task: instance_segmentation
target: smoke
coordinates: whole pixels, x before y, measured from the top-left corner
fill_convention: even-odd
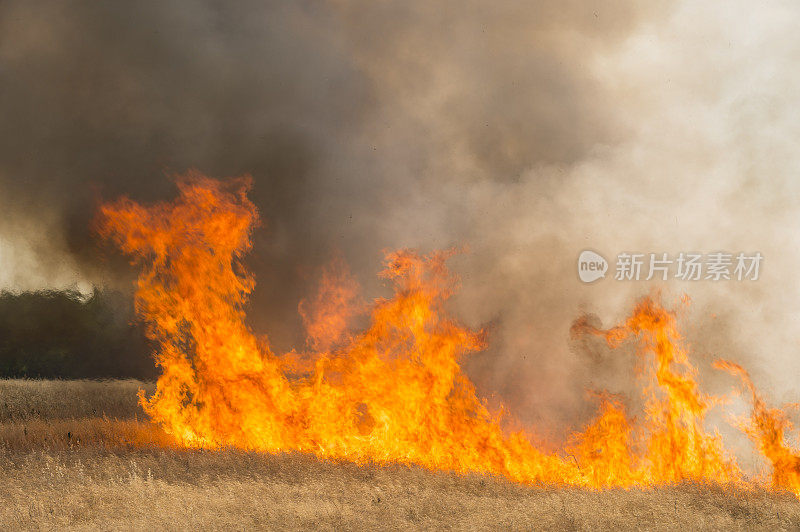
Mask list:
[[[760,251],[766,259],[758,282],[670,282],[663,285],[666,300],[687,292],[693,299],[688,337],[704,365],[718,355],[745,361],[754,371],[755,384],[789,400],[800,363],[793,353],[798,341],[798,180],[798,42],[793,36],[800,9],[792,3],[707,2],[701,5],[629,2],[369,2],[239,2],[221,7],[211,2],[1,3],[0,8],[0,208],[0,258],[5,288],[68,286],[75,283],[124,284],[131,278],[128,268],[99,250],[88,229],[97,200],[127,194],[140,201],[170,198],[174,191],[168,174],[194,168],[214,177],[253,175],[253,198],[263,217],[249,264],[259,280],[249,312],[253,327],[285,350],[301,338],[297,308],[320,266],[341,251],[370,298],[381,293],[377,273],[383,249],[409,246],[424,250],[466,244],[471,251],[450,261],[462,280],[462,292],[452,301],[454,313],[473,326],[490,324],[490,348],[465,363],[482,393],[502,398],[525,424],[573,422],[587,412],[584,389],[625,387],[609,368],[624,367],[622,355],[576,345],[568,339],[571,321],[584,311],[606,326],[623,318],[636,298],[660,284],[606,280],[587,286],[577,280],[574,264],[583,248],[596,249],[612,262],[618,252]]]

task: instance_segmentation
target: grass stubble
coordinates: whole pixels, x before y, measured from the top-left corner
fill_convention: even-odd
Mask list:
[[[323,460],[296,452],[271,455],[233,450],[215,451],[178,449],[162,431],[148,423],[135,398],[139,387],[152,392],[152,385],[135,381],[0,381],[0,529],[248,529],[541,529],[566,530],[629,529],[800,530],[800,503],[790,494],[761,489],[687,483],[651,489],[592,491],[559,487],[529,487],[482,475],[460,475],[401,465],[382,466]]]

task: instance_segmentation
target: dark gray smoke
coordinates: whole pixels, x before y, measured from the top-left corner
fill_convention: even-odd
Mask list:
[[[268,333],[281,350],[299,341],[297,303],[306,294],[317,269],[340,249],[371,297],[381,292],[376,278],[383,249],[407,246],[428,250],[467,243],[471,252],[452,261],[464,287],[452,307],[470,325],[491,324],[491,347],[467,363],[482,392],[502,396],[525,421],[571,419],[585,408],[583,390],[612,383],[569,340],[569,324],[581,312],[593,312],[607,326],[620,319],[653,284],[604,281],[587,287],[576,280],[575,261],[582,248],[596,249],[612,260],[618,252],[762,251],[771,269],[757,285],[669,284],[671,297],[685,290],[695,297],[694,315],[721,317],[694,334],[710,361],[712,352],[791,366],[788,345],[799,340],[787,317],[797,307],[798,284],[791,280],[797,189],[790,170],[800,168],[791,139],[797,140],[797,78],[791,24],[798,14],[791,5],[737,6],[720,2],[697,6],[634,2],[350,2],[91,2],[39,3],[5,0],[0,5],[0,232],[4,287],[19,289],[87,283],[120,285],[132,275],[125,264],[100,252],[88,228],[97,201],[125,194],[143,202],[170,198],[174,191],[168,174],[194,168],[215,178],[250,173],[256,182],[253,197],[264,219],[249,263],[259,279],[250,314],[255,330]]]

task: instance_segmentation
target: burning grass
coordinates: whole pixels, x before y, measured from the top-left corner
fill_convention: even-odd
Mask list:
[[[137,419],[136,392],[130,381],[95,383],[83,381],[0,381],[0,396],[6,401],[14,391],[16,419],[0,421],[0,525],[5,528],[149,529],[248,528],[331,529],[448,528],[544,528],[557,530],[641,528],[656,529],[797,529],[800,525],[800,506],[790,493],[688,482],[651,489],[594,491],[550,486],[525,486],[498,477],[430,471],[416,466],[357,464],[347,461],[319,459],[310,454],[290,453],[268,454],[227,449],[211,451],[177,448],[157,426]],[[116,418],[90,417],[106,408],[109,401],[131,405]],[[37,396],[43,392],[59,402]]]
[[[152,526],[195,526],[241,527],[264,525],[299,527],[486,526],[572,528],[624,527],[791,528],[798,525],[797,499],[800,495],[800,452],[785,443],[792,426],[784,411],[767,405],[741,366],[718,360],[717,367],[737,376],[751,397],[752,417],[742,428],[771,466],[771,483],[756,483],[744,473],[718,433],[705,426],[706,413],[720,398],[704,394],[677,325],[677,313],[650,297],[642,298],[622,325],[603,330],[578,321],[572,333],[604,337],[611,350],[624,343],[636,347],[641,396],[633,413],[616,397],[603,392],[596,417],[559,445],[541,447],[525,430],[509,431],[500,413],[490,411],[461,367],[461,358],[486,346],[484,331],[468,329],[447,314],[444,303],[458,284],[446,267],[447,251],[423,255],[407,250],[388,253],[383,277],[395,287],[392,296],[374,301],[362,331],[348,331],[348,321],[359,305],[356,284],[341,271],[328,276],[317,299],[299,305],[309,336],[303,351],[277,354],[246,326],[244,308],[255,281],[240,262],[259,216],[247,196],[246,179],[223,183],[193,174],[179,181],[180,197],[148,208],[126,199],[102,206],[96,228],[143,267],[137,284],[136,309],[159,347],[155,357],[162,372],[154,389],[139,391],[138,403],[153,423],[141,421],[133,383],[64,383],[8,383],[0,435],[7,476],[8,519],[17,525]],[[62,510],[54,477],[73,495]],[[27,517],[19,504],[29,500]]]
[[[115,243],[141,270],[137,283],[136,307],[158,349],[155,357],[161,372],[154,394],[141,397],[144,411],[180,445],[190,448],[312,452],[319,457],[363,462],[416,464],[432,470],[493,474],[526,484],[553,484],[594,489],[644,487],[688,481],[736,484],[747,478],[719,435],[704,425],[708,409],[720,399],[702,392],[678,327],[676,312],[663,306],[657,298],[643,297],[623,324],[608,330],[574,326],[573,333],[602,335],[613,349],[624,342],[638,347],[639,365],[640,413],[627,412],[622,403],[605,394],[594,420],[587,426],[577,426],[568,443],[555,452],[537,443],[525,430],[509,431],[499,411],[490,411],[461,367],[463,358],[486,347],[485,331],[468,329],[447,313],[445,303],[459,284],[445,264],[452,252],[419,253],[407,249],[388,253],[381,276],[394,288],[390,297],[375,300],[369,308],[364,330],[348,330],[348,320],[357,311],[357,285],[345,272],[325,277],[319,297],[299,306],[309,337],[305,347],[283,354],[273,352],[266,338],[256,336],[245,323],[245,303],[256,282],[241,260],[251,246],[251,233],[260,216],[247,196],[251,182],[245,178],[221,182],[193,172],[178,179],[178,198],[145,207],[126,198],[100,206],[96,227],[99,235]],[[783,434],[792,428],[780,409],[762,407],[755,389],[753,429],[747,432],[773,467],[772,485],[777,489],[790,489],[800,497],[800,452],[786,445]]]

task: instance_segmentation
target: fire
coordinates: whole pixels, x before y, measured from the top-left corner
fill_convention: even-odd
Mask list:
[[[771,462],[773,469],[772,483],[774,488],[790,490],[800,499],[800,450],[790,448],[784,441],[784,434],[793,428],[784,411],[780,409],[768,407],[757,391],[747,371],[737,364],[722,360],[715,362],[715,367],[729,372],[740,377],[743,384],[750,393],[753,406],[750,423],[744,427],[745,431],[756,444],[759,451]]]
[[[373,303],[365,330],[349,331],[350,317],[361,308],[357,287],[340,260],[325,274],[319,297],[299,307],[308,332],[308,351],[274,354],[265,338],[257,338],[245,323],[244,308],[255,280],[242,264],[259,213],[247,197],[249,179],[220,182],[192,173],[178,180],[179,198],[147,207],[124,198],[100,207],[97,226],[100,235],[113,241],[141,267],[136,296],[137,311],[148,325],[148,334],[160,344],[155,358],[162,371],[154,396],[139,398],[148,414],[182,445],[212,449],[230,447],[268,452],[295,451],[358,462],[411,463],[434,469],[501,475],[518,482],[569,485],[591,488],[643,486],[686,480],[724,482],[741,482],[744,474],[724,449],[719,435],[704,430],[704,415],[714,401],[700,392],[673,314],[650,298],[642,299],[624,325],[604,331],[584,325],[581,332],[602,335],[613,348],[629,339],[638,342],[646,407],[640,424],[628,415],[621,398],[601,393],[599,414],[589,426],[571,437],[561,452],[545,452],[524,431],[505,431],[500,414],[490,411],[461,367],[462,358],[485,347],[485,334],[462,326],[446,314],[444,304],[457,287],[445,264],[450,251],[421,255],[407,249],[388,253],[382,276],[394,286],[393,296]],[[798,491],[798,458],[782,445],[783,418],[766,409],[753,391],[758,431],[771,439],[760,448],[776,465],[776,485]]]

